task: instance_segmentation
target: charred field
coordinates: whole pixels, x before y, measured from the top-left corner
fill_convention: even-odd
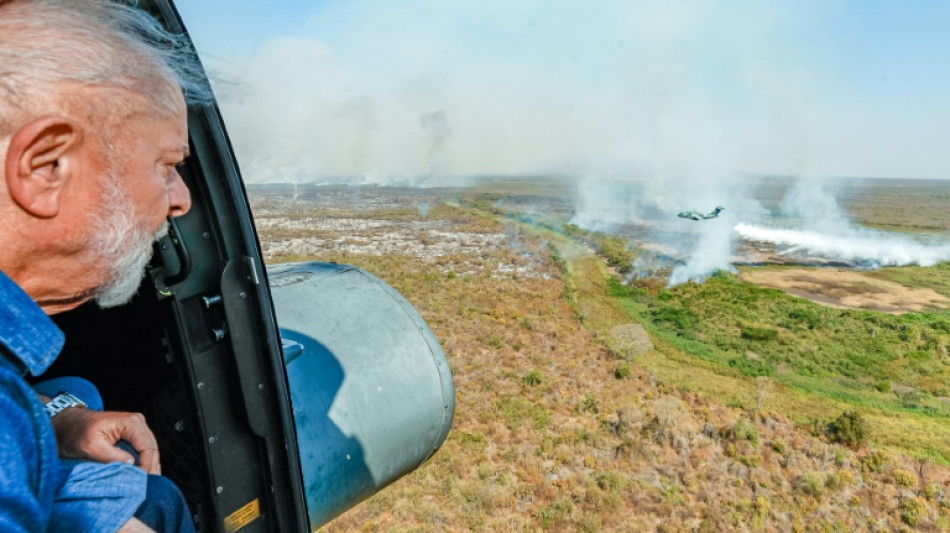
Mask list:
[[[578,223],[574,183],[566,179],[485,179],[466,189],[267,185],[247,187],[266,260],[271,263],[300,260],[339,261],[368,269],[403,293],[427,320],[445,350],[456,380],[457,408],[454,428],[443,448],[426,465],[327,526],[326,530],[408,531],[531,530],[574,531],[702,531],[949,530],[950,513],[950,264],[875,268],[807,253],[788,253],[779,245],[738,239],[730,260],[741,265],[734,271],[718,270],[702,280],[668,286],[669,275],[685,261],[682,250],[706,237],[657,206],[640,208],[637,219],[599,225]],[[930,237],[950,231],[950,218],[944,212],[950,188],[940,182],[852,182],[842,184],[841,207],[863,227]],[[772,210],[789,186],[782,179],[768,179],[756,191],[758,204]]]

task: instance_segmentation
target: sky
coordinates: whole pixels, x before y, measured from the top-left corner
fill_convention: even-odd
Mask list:
[[[950,1],[709,1],[449,0],[328,0],[320,1],[178,0],[177,5],[208,70],[247,181],[308,181],[327,176],[366,176],[369,181],[418,177],[449,184],[455,176],[478,174],[543,174],[681,178],[690,182],[723,175],[752,174],[950,179],[950,31]]]

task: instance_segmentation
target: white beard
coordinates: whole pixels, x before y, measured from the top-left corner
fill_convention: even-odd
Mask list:
[[[98,306],[103,309],[122,305],[129,302],[137,292],[145,273],[146,266],[152,255],[154,242],[168,234],[168,221],[164,222],[158,231],[154,233],[137,225],[134,206],[114,175],[109,177],[103,201],[95,220],[95,233],[92,238],[92,244],[108,270],[108,278],[95,290],[95,299]]]

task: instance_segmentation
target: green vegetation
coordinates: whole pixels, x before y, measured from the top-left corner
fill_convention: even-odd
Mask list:
[[[929,512],[927,503],[923,498],[917,497],[913,498],[908,498],[901,502],[900,509],[902,517],[907,524],[911,526],[919,526]]]
[[[565,224],[562,229],[565,235],[594,249],[597,255],[604,259],[608,266],[616,268],[622,274],[631,271],[632,263],[636,256],[627,240],[619,236],[584,229],[572,224]]]
[[[914,266],[885,268],[869,273],[870,276],[895,282],[914,288],[930,288],[944,296],[950,297],[950,261],[930,267],[924,267]]]
[[[870,453],[862,458],[860,464],[863,471],[875,473],[879,473],[883,471],[884,467],[889,461],[889,457],[885,453],[878,451]]]
[[[520,397],[505,397],[500,399],[496,403],[497,411],[508,426],[512,429],[519,427],[528,422],[532,422],[535,428],[540,429],[548,425],[550,421],[550,414],[544,407]]]
[[[867,430],[865,421],[856,411],[846,411],[828,426],[828,432],[830,439],[835,442],[849,446],[861,446],[865,444],[867,440]]]
[[[774,329],[753,327],[746,327],[741,329],[741,338],[753,341],[769,341],[777,339],[778,332]]]
[[[903,488],[909,488],[917,486],[918,482],[916,475],[905,469],[895,468],[891,474],[895,484]]]
[[[940,397],[947,395],[950,377],[950,313],[911,313],[897,316],[878,312],[834,309],[790,296],[780,291],[747,284],[728,274],[720,274],[701,284],[689,283],[670,289],[622,286],[616,279],[611,282],[609,293],[621,299],[624,308],[653,334],[677,349],[698,358],[732,368],[746,376],[773,376],[783,383],[857,405],[950,419],[950,404]],[[898,395],[891,393],[892,383],[899,383],[912,391]]]
[[[540,370],[534,369],[522,378],[522,381],[525,385],[533,387],[541,384],[543,380],[543,375]]]
[[[745,419],[739,419],[732,429],[732,434],[736,440],[747,440],[753,447],[757,447],[758,445],[759,436],[755,426]]]
[[[616,379],[624,379],[630,376],[632,370],[630,364],[626,362],[622,362],[618,364],[615,370],[614,375]]]

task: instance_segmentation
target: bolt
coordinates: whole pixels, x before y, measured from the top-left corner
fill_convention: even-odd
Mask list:
[[[214,305],[218,304],[222,302],[222,297],[219,295],[212,296],[202,296],[202,300],[206,308],[210,309]]]
[[[216,489],[217,494],[219,494],[223,493],[224,490],[223,487],[219,486]]]

